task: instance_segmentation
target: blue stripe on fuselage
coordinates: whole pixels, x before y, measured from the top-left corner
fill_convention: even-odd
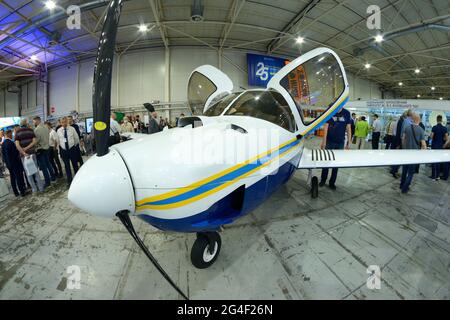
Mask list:
[[[176,196],[161,200],[152,202],[146,202],[140,206],[151,205],[162,205],[174,203],[182,201],[191,198],[215,188],[227,182],[235,179],[250,171],[255,169],[261,166],[277,156],[299,144],[299,140],[297,140],[283,147],[278,150],[266,155],[252,163],[250,163],[238,169],[227,174],[188,192]]]
[[[195,215],[179,219],[166,219],[153,217],[145,214],[138,215],[139,218],[152,225],[162,230],[182,232],[190,232],[211,231],[219,229],[221,225],[229,224],[241,217],[247,214],[263,202],[275,191],[290,178],[295,171],[299,156],[296,156],[295,158],[281,166],[275,174],[266,176],[262,179],[245,189],[244,198],[241,211],[233,207],[233,194],[228,195],[215,203],[208,209]],[[266,187],[268,183],[272,184],[270,188]]]

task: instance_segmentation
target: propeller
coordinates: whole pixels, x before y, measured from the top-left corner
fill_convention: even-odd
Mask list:
[[[109,6],[103,27],[99,43],[94,73],[93,96],[94,131],[97,153],[98,158],[108,153],[108,142],[110,134],[111,91],[111,83],[113,62],[117,31],[121,10],[123,4],[123,0],[112,0]]]
[[[123,0],[111,0],[105,19],[100,39],[95,66],[93,90],[93,104],[94,124],[95,140],[97,148],[97,157],[101,157],[109,153],[109,149],[108,142],[110,134],[111,90],[111,81],[116,37]],[[161,274],[169,283],[184,299],[188,300],[188,298],[167,274],[150,252],[136,232],[130,219],[128,211],[119,211],[116,215],[145,254]]]

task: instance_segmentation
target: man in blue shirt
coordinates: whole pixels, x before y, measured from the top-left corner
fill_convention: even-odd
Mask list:
[[[344,143],[346,149],[349,149],[349,144],[352,139],[352,133],[351,129],[352,119],[350,115],[350,112],[345,109],[341,109],[338,113],[333,116],[324,126],[324,131],[323,140],[321,144],[321,149],[344,149]],[[331,177],[329,181],[329,187],[333,190],[337,189],[336,188],[335,184],[337,176],[338,168],[333,168],[332,171]],[[324,186],[328,177],[328,168],[322,169],[321,180],[318,186]],[[347,132],[347,140],[345,143],[345,135]]]
[[[446,127],[442,123],[442,116],[438,114],[437,119],[437,124],[432,127],[432,131],[430,136],[432,140],[431,147],[433,149],[443,149],[445,143],[448,138],[448,131]],[[444,165],[445,166],[449,164],[446,163],[436,163],[432,165],[432,174],[431,178],[435,180],[439,180],[439,175],[441,167],[445,169]]]

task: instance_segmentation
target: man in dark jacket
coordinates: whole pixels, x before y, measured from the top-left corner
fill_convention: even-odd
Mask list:
[[[16,196],[25,196],[26,194],[25,184],[24,177],[23,168],[19,152],[15,144],[12,140],[12,131],[7,129],[5,139],[2,145],[2,156],[4,160],[6,166],[10,174],[10,180],[13,191]]]
[[[150,114],[148,130],[148,134],[151,134],[156,133],[161,131],[159,125],[156,111],[155,110],[153,105],[149,103],[144,103],[144,107],[148,110]]]

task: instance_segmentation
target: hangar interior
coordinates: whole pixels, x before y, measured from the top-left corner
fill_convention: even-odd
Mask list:
[[[126,115],[139,115],[147,123],[149,115],[142,103],[152,102],[158,115],[174,126],[181,116],[196,114],[188,104],[187,85],[191,72],[203,64],[213,65],[231,78],[235,91],[259,88],[249,83],[248,53],[290,60],[319,47],[332,48],[341,59],[348,79],[350,112],[365,116],[370,120],[377,109],[386,127],[390,115],[399,115],[411,106],[427,116],[426,137],[430,136],[432,111],[450,118],[450,5],[448,1],[430,0],[373,0],[380,10],[381,28],[368,29],[370,0],[310,0],[294,1],[236,0],[129,0],[124,2],[117,32],[111,81],[111,110]],[[221,256],[208,269],[196,269],[189,260],[191,245],[196,233],[163,232],[133,217],[137,232],[169,275],[191,299],[450,299],[450,189],[448,181],[430,179],[431,166],[423,164],[414,178],[410,192],[402,194],[388,167],[339,169],[336,190],[321,187],[317,198],[311,199],[307,170],[299,170],[262,205],[232,224],[223,226]],[[117,219],[105,219],[89,215],[69,202],[65,179],[59,180],[44,191],[16,198],[10,188],[8,170],[2,170],[0,178],[3,182],[0,200],[0,299],[181,299],[150,263]],[[12,117],[32,119],[37,116],[50,122],[72,114],[80,125],[93,116],[93,86],[95,61],[109,1],[66,1],[6,0],[0,2],[0,120]],[[373,265],[381,270],[381,289],[369,288],[367,281]],[[80,288],[68,287],[70,266],[80,266]],[[321,137],[311,135],[304,144],[318,149]],[[80,25],[69,29],[73,12],[80,12]],[[380,108],[373,108],[373,101],[388,101]],[[365,148],[370,149],[370,134]],[[317,168],[312,175],[321,176]],[[91,155],[85,154],[85,164]]]

